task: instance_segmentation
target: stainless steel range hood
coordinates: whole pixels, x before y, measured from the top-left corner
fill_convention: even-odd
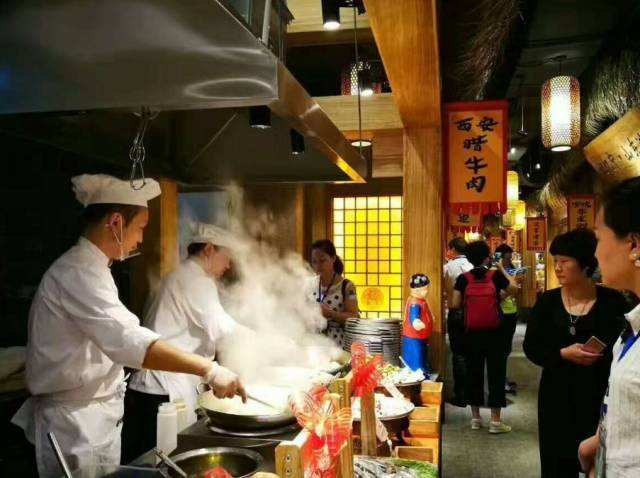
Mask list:
[[[362,181],[367,175],[367,164],[275,55],[219,0],[8,0],[0,5],[0,116],[0,127],[24,137],[33,137],[72,150],[78,145],[72,136],[119,130],[117,126],[96,128],[96,124],[118,119],[143,106],[161,111],[161,116],[176,118],[187,124],[208,109],[235,109],[267,104],[277,116],[281,129],[291,126],[304,134],[310,150],[308,174],[304,175],[304,163],[293,176],[283,160],[281,166],[261,173],[273,180],[313,180],[321,169],[323,181]],[[44,119],[15,113],[57,113],[89,110],[85,116]],[[221,146],[216,157],[219,166],[228,161],[237,163],[243,149],[237,148],[233,157],[220,157],[231,152]],[[179,128],[178,143],[194,145],[200,140],[190,139],[190,128]],[[198,134],[213,137],[218,130],[197,123]],[[62,128],[67,136],[51,132]],[[171,132],[162,122],[161,131]],[[312,166],[311,161],[325,163]]]

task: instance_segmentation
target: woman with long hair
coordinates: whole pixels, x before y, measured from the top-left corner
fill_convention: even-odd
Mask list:
[[[592,230],[580,229],[557,236],[552,242],[550,251],[555,263],[554,270],[561,287],[545,292],[537,301],[529,320],[523,347],[528,359],[543,368],[539,391],[538,413],[541,468],[543,478],[577,478],[579,471],[577,452],[580,441],[591,435],[597,426],[600,404],[605,392],[612,357],[611,349],[622,329],[623,315],[626,310],[626,301],[618,291],[596,285],[591,278],[598,264],[595,256],[596,238]],[[607,347],[600,352],[584,345],[594,336]]]
[[[601,419],[597,434],[580,445],[580,456],[583,470],[594,476],[613,478],[640,477],[640,344],[636,343],[640,332],[640,305],[627,314],[623,332],[613,348],[613,358],[607,391],[601,409]],[[596,221],[596,230],[598,241],[596,255],[599,261],[604,284],[619,290],[628,290],[640,297],[640,176],[622,183],[605,196]],[[599,458],[595,464],[596,450]]]
[[[344,324],[348,318],[359,317],[359,312],[355,285],[343,276],[344,270],[343,262],[337,255],[335,246],[331,241],[326,239],[317,241],[312,244],[311,257],[311,264],[317,275],[312,288],[312,298],[319,304],[322,315],[328,320],[326,334],[342,347],[344,332]]]

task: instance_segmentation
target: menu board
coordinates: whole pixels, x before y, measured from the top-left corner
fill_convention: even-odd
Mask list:
[[[547,235],[546,230],[546,217],[529,217],[526,219],[527,227],[527,250],[533,252],[545,252],[546,250]]]

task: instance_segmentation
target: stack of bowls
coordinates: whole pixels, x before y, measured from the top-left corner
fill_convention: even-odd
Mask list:
[[[356,342],[361,342],[368,346],[370,354],[382,354],[386,362],[395,365],[399,365],[399,358],[401,351],[401,321],[392,319],[368,319],[352,318],[347,320],[345,327],[344,342],[344,348],[347,352],[351,350],[351,345]]]

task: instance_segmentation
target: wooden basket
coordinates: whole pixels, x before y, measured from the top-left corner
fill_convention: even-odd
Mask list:
[[[434,382],[426,381],[422,383],[421,392],[420,396],[421,398],[422,405],[441,405],[442,403],[443,382]]]
[[[437,444],[435,447],[429,446],[404,446],[396,447],[393,454],[398,458],[429,462],[437,466],[439,462],[438,449]]]

